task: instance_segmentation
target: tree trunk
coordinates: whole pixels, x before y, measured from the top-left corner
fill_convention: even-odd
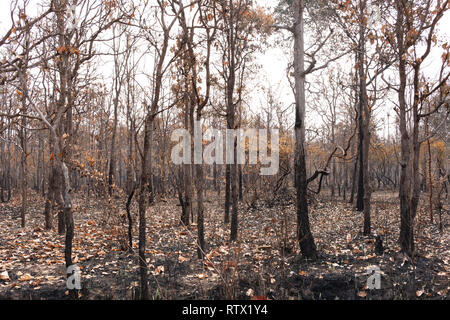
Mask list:
[[[149,166],[150,146],[151,146],[150,142],[152,122],[151,115],[147,115],[145,122],[143,158],[142,161],[141,184],[140,186],[138,203],[139,209],[139,257],[140,279],[140,291],[142,300],[149,300],[148,273],[145,253],[146,247],[146,223],[147,197],[147,193],[149,186],[149,171],[148,164]]]
[[[203,164],[195,164],[196,171],[196,175],[197,203],[197,227],[198,235],[197,248],[198,258],[203,260],[205,250],[204,227],[204,216],[203,193],[203,186],[204,182],[203,171]]]
[[[54,176],[53,162],[49,171],[48,185],[47,194],[44,212],[45,224],[45,229],[50,230],[52,229],[53,225],[53,214],[52,210],[55,197],[55,189]]]
[[[231,203],[230,205],[231,193],[231,165],[226,163],[225,168],[226,166],[225,179],[225,204],[224,219],[224,223],[229,223],[230,221],[229,215],[230,209]]]
[[[229,50],[229,57],[228,80],[226,85],[227,103],[227,129],[235,129],[236,106],[233,99],[236,81],[236,56],[237,52],[236,45],[237,28],[235,18],[235,9],[233,1],[229,0],[229,7],[230,12],[229,17],[229,28],[227,37],[229,42],[230,49]],[[231,208],[230,241],[232,242],[237,240],[238,236],[238,182],[237,159],[237,152],[236,148],[237,140],[235,136],[232,143],[228,138],[226,144],[233,143],[233,162],[230,166],[230,182],[229,180],[231,191]]]
[[[26,125],[26,119],[24,116],[22,123],[23,128],[21,130],[21,147],[22,147],[20,171],[21,175],[21,190],[22,194],[21,215],[21,227],[24,228],[26,224],[27,199],[27,166],[26,162],[27,156],[27,134],[25,129]]]
[[[410,158],[411,151],[410,146],[410,139],[407,128],[407,114],[406,91],[407,82],[406,61],[404,55],[406,53],[404,45],[404,16],[399,4],[397,4],[397,15],[396,34],[398,46],[399,64],[399,78],[400,84],[398,92],[399,100],[399,125],[401,137],[401,165],[399,197],[400,197],[400,214],[401,218],[400,227],[400,235],[399,240],[402,251],[412,256],[414,251],[413,220],[411,212],[411,201],[410,197],[411,191],[412,168]]]
[[[128,224],[128,251],[131,252],[133,251],[133,241],[132,236],[133,222],[130,208],[131,204],[135,191],[135,187],[133,187],[130,192],[126,203],[126,208]]]
[[[109,164],[108,181],[108,191],[110,196],[112,196],[113,190],[113,178],[115,169],[116,159],[116,146],[115,148],[116,142],[117,129],[118,113],[118,97],[117,95],[114,99],[114,112],[113,127],[111,145]]]
[[[359,32],[359,40],[358,63],[360,87],[359,94],[359,113],[360,141],[359,145],[360,151],[360,162],[358,188],[357,211],[364,211],[364,224],[363,231],[364,235],[370,235],[371,231],[370,206],[370,199],[371,195],[370,188],[369,163],[368,161],[370,142],[370,112],[368,104],[367,88],[366,84],[365,59],[366,48],[365,43],[365,34],[366,26],[361,22]],[[366,0],[360,0],[360,20],[364,22],[366,5]]]
[[[295,86],[295,103],[296,107],[295,132],[295,176],[297,199],[297,233],[299,245],[302,253],[305,257],[314,258],[317,256],[316,248],[310,228],[308,212],[307,193],[306,161],[305,146],[305,107],[306,103],[305,94],[304,46],[304,22],[303,17],[304,5],[303,0],[294,0],[294,17],[295,21],[294,40],[294,64]]]

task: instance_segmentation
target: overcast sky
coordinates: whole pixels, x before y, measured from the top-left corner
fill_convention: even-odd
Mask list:
[[[291,57],[281,49],[277,48],[269,48],[262,54],[257,54],[256,61],[260,64],[262,68],[257,80],[264,86],[271,87],[276,94],[275,97],[281,101],[287,108],[293,101],[292,91],[286,78],[286,68]],[[425,74],[430,77],[435,78],[439,72],[442,50],[432,50],[430,57],[426,60],[425,67]],[[0,35],[11,26],[10,9],[10,0],[0,0]],[[393,105],[388,103],[378,108],[376,116],[380,119],[387,119],[387,114],[391,114],[390,121],[391,133],[395,130]],[[448,30],[450,25],[450,13],[447,12],[440,24],[439,33],[439,38],[450,43],[449,34]],[[253,110],[258,109],[260,104],[264,104],[265,100],[260,91],[256,89],[252,91],[251,106]],[[38,0],[30,0],[30,5],[27,9],[28,16],[35,16],[37,11],[36,4],[42,2]],[[257,5],[264,5],[268,7],[273,7],[278,0],[260,0]],[[316,125],[320,122],[320,118],[316,115],[310,112],[307,119]],[[337,62],[344,69],[352,66],[343,61]],[[310,77],[306,80],[314,81],[314,76]],[[382,130],[378,133],[385,134],[386,129]],[[109,71],[113,68],[104,68]],[[107,71],[103,74],[109,74]]]

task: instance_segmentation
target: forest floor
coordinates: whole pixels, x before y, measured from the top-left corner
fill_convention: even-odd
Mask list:
[[[223,205],[215,194],[209,194],[207,198],[216,200],[205,203],[206,258],[203,262],[197,259],[195,223],[187,228],[179,223],[180,210],[176,199],[162,199],[147,210],[147,258],[152,299],[274,299],[278,300],[323,299],[450,299],[450,216],[443,215],[443,232],[439,232],[437,222],[431,225],[425,208],[420,207],[416,221],[416,243],[417,255],[412,261],[402,254],[398,245],[399,227],[398,195],[391,192],[377,192],[373,194],[372,215],[372,233],[383,235],[384,254],[375,255],[375,236],[362,236],[363,217],[345,202],[324,196],[311,203],[310,222],[320,257],[314,261],[302,259],[295,243],[295,205],[287,203],[270,207],[262,203],[249,209],[239,211],[240,241],[229,245],[229,225],[223,225]],[[26,228],[20,228],[20,196],[0,205],[0,299],[68,299],[65,276],[64,251],[64,235],[58,235],[56,230],[44,231],[44,199],[33,192],[30,196]],[[75,235],[73,249],[74,262],[81,268],[82,289],[79,294],[79,299],[133,299],[138,295],[137,226],[134,226],[134,254],[126,251],[126,223],[123,199],[111,201],[76,198],[74,202]],[[367,285],[369,266],[377,266],[381,273],[381,288],[370,290]]]

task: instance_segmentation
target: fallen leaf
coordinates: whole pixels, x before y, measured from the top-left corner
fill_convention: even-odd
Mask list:
[[[157,267],[156,266],[155,273],[156,274],[160,274],[164,272],[164,266],[162,265]]]
[[[352,241],[352,238],[350,233],[348,233],[346,239],[348,243]]]
[[[365,291],[359,291],[358,294],[359,297],[364,298],[367,296],[367,292]]]
[[[26,273],[28,274],[25,274],[18,279],[18,280],[22,282],[24,281],[28,281],[33,279],[33,278],[30,274]]]
[[[442,296],[446,296],[448,292],[448,290],[444,289],[445,290],[441,290],[437,292],[438,294],[438,295]]]
[[[6,281],[10,281],[9,275],[7,271],[3,271],[5,272],[0,273],[0,280]]]

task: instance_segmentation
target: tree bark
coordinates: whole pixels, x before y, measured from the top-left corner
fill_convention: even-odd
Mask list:
[[[300,248],[303,255],[309,258],[316,258],[317,252],[313,236],[310,229],[307,198],[306,156],[305,149],[305,109],[306,104],[305,93],[305,80],[304,57],[304,22],[303,18],[304,4],[303,0],[295,0],[293,5],[294,11],[295,26],[294,35],[294,65],[295,87],[295,104],[296,108],[295,127],[295,156],[294,160],[295,170],[295,176],[297,199],[296,204],[297,208],[297,235]]]
[[[399,197],[400,197],[400,215],[401,219],[400,226],[400,235],[399,240],[402,250],[410,256],[414,253],[413,220],[410,197],[411,191],[412,168],[410,158],[411,151],[410,146],[410,139],[407,128],[407,112],[406,93],[407,81],[406,60],[405,56],[406,52],[404,44],[404,16],[399,3],[397,3],[397,9],[396,34],[398,47],[399,63],[399,79],[400,83],[398,91],[399,101],[399,125],[401,137],[401,165]]]
[[[359,96],[359,139],[360,137],[359,146],[359,177],[358,184],[357,211],[364,211],[364,222],[363,231],[364,235],[370,235],[371,231],[370,202],[371,193],[370,188],[369,163],[370,131],[370,112],[368,102],[366,79],[366,72],[365,68],[366,60],[365,53],[366,55],[365,37],[366,27],[365,23],[360,23],[359,32],[358,68],[360,85]],[[365,21],[365,12],[367,1],[365,0],[360,0],[359,4],[360,14],[360,21]]]

